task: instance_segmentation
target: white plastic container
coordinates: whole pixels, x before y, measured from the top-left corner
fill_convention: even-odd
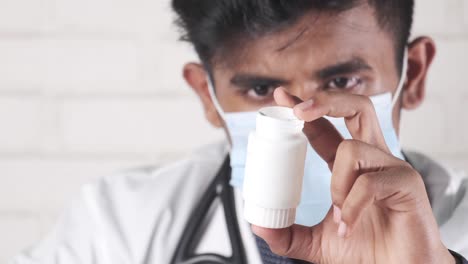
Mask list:
[[[308,142],[302,131],[304,122],[296,118],[291,108],[275,106],[259,109],[256,120],[256,130],[249,135],[243,190],[244,204],[244,217],[249,223],[266,228],[283,228],[291,226],[295,220],[296,209],[300,201],[304,171],[304,166]]]

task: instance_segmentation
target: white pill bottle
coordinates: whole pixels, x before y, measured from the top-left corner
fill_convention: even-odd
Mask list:
[[[291,108],[274,106],[260,109],[256,118],[256,130],[250,133],[248,142],[243,189],[244,207],[244,217],[248,223],[267,228],[283,228],[291,226],[295,220],[296,209],[299,204],[301,195],[305,161],[308,141],[302,131],[305,122],[296,118]]]

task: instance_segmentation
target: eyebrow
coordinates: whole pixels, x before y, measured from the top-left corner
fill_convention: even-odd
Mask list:
[[[347,61],[338,63],[334,65],[328,66],[315,72],[314,74],[316,78],[324,80],[335,76],[355,73],[361,71],[367,71],[372,70],[372,67],[367,64],[363,59],[359,58],[353,58]],[[260,85],[273,86],[279,86],[288,84],[290,82],[285,80],[273,77],[244,73],[240,73],[231,78],[230,82],[235,85],[239,87],[247,88],[256,86]]]
[[[320,78],[321,79],[326,79],[339,75],[344,75],[354,73],[361,71],[367,71],[372,70],[372,67],[371,67],[363,60],[359,58],[352,58],[351,60],[340,63],[330,66],[324,68],[320,70],[315,73],[316,77]]]
[[[288,82],[284,80],[276,78],[257,75],[249,74],[237,74],[229,81],[233,84],[240,87],[244,87],[247,88],[260,85],[275,86],[279,86],[287,84]]]

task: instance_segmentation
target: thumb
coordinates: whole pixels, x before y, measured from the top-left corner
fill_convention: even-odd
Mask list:
[[[269,246],[272,252],[278,255],[298,259],[309,261],[309,262],[318,263],[320,259],[320,242],[321,234],[320,236],[321,224],[313,227],[309,227],[298,225],[294,225],[290,227],[281,229],[270,229],[252,225],[252,232],[264,240]]]

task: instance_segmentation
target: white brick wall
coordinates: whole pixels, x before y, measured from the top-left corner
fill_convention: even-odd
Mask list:
[[[199,139],[205,142],[218,137],[219,133],[203,120],[203,114],[200,104],[194,96],[186,97],[170,97],[160,96],[152,98],[147,96],[143,98],[120,98],[92,99],[88,98],[69,100],[64,101],[60,117],[62,125],[64,141],[64,147],[67,151],[91,153],[98,152],[111,153],[115,152],[126,153],[146,153],[183,152],[199,145]],[[200,119],[188,117],[188,115],[201,117]]]
[[[176,41],[178,36],[173,27],[169,1],[147,0],[54,0],[0,0],[0,238],[0,263],[35,241],[50,229],[58,214],[75,194],[83,183],[123,168],[149,164],[159,165],[174,159],[198,146],[222,137],[222,133],[211,128],[204,119],[199,103],[181,78],[181,66],[185,62],[196,58],[188,45]],[[404,113],[402,139],[405,147],[425,152],[455,167],[468,170],[468,120],[466,106],[468,102],[467,72],[468,52],[468,0],[417,0],[415,35],[426,34],[433,36],[438,43],[438,55],[429,77],[427,100],[418,111]],[[190,113],[194,118],[187,118],[185,113]],[[186,136],[188,126],[190,135]]]
[[[40,32],[46,29],[47,22],[51,14],[50,11],[53,1],[49,0],[34,1],[26,0],[1,0],[0,17],[0,28],[2,32],[17,33],[21,31]]]
[[[5,90],[18,91],[19,88],[26,90],[39,90],[43,85],[46,67],[46,55],[43,53],[46,48],[44,41],[37,39],[31,39],[11,38],[7,35],[1,39],[0,46],[0,90]]]
[[[2,96],[0,99],[0,117],[1,129],[0,144],[2,151],[24,151],[36,149],[40,143],[40,133],[41,119],[43,115],[42,111],[40,98],[36,96]]]
[[[28,244],[39,239],[40,235],[40,221],[37,215],[29,213],[15,212],[2,212],[0,215],[0,232],[1,236],[0,243],[1,252],[0,263],[6,263],[6,257],[17,254],[18,248],[24,248]]]
[[[468,27],[468,1],[464,1],[463,4],[463,17],[465,29]]]

